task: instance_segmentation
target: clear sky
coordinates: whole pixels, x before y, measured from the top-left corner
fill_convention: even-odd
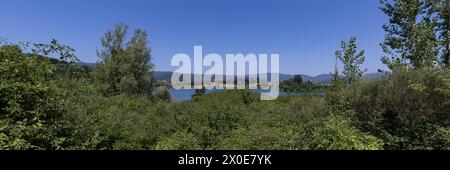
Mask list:
[[[372,72],[380,68],[385,69],[380,60],[382,53],[379,43],[383,41],[384,34],[382,26],[387,20],[380,10],[379,0],[2,0],[0,4],[0,37],[4,37],[13,42],[21,41],[30,42],[48,42],[53,38],[76,49],[77,56],[84,62],[97,62],[96,50],[101,48],[100,39],[106,30],[113,28],[115,23],[121,22],[129,25],[131,29],[139,27],[149,32],[149,39],[152,50],[153,63],[158,71],[164,71],[177,69],[170,66],[171,57],[177,53],[184,53],[193,54],[193,45],[202,45],[204,53],[216,52],[223,56],[227,53],[280,53],[280,72],[294,74],[299,73],[313,75],[328,73],[334,70],[334,53],[339,47],[340,41],[353,35],[358,38],[358,46],[366,50],[366,63],[362,66]]]

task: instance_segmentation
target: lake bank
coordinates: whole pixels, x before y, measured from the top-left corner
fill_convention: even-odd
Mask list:
[[[196,92],[195,91],[194,89],[184,89],[178,90],[174,89],[170,89],[171,99],[173,102],[177,102],[188,101],[192,99],[192,95]],[[280,91],[280,96],[293,96],[312,95],[323,95],[326,93],[324,92],[288,92]],[[268,92],[268,90],[254,89],[252,89],[251,92],[255,93]],[[206,93],[210,93],[217,92],[226,91],[223,89],[215,89],[213,90],[207,90]]]

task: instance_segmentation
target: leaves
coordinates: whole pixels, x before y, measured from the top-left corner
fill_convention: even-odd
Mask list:
[[[129,42],[125,42],[128,29],[128,26],[124,24],[117,24],[114,30],[109,31],[101,38],[103,49],[97,53],[101,60],[97,64],[97,68],[94,73],[94,75],[99,82],[108,85],[108,90],[104,93],[107,95],[116,95],[120,94],[137,95],[150,95],[152,91],[153,87],[152,73],[153,65],[151,62],[151,51],[148,46],[147,33],[140,29],[136,29],[133,36]]]
[[[426,11],[426,0],[394,0],[391,2],[387,0],[380,0],[382,5],[381,10],[389,17],[389,22],[382,27],[386,31],[385,40],[381,45],[383,50],[386,55],[382,57],[382,62],[387,65],[391,69],[403,65],[418,68],[432,66],[437,62],[438,49],[438,45],[436,37],[436,31],[431,21],[433,20],[431,15],[423,15]]]
[[[364,50],[360,51],[361,52],[356,53],[356,37],[351,37],[349,41],[348,42],[342,41],[341,44],[341,50],[336,51],[335,56],[344,64],[344,68],[343,73],[348,84],[350,85],[352,84],[360,78],[365,71],[364,71],[359,68],[361,64],[363,64],[365,58],[364,54]]]

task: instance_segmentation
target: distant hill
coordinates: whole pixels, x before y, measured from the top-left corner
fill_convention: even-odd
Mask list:
[[[311,82],[316,84],[325,83],[330,83],[332,79],[333,75],[331,74],[321,74],[316,76],[312,76],[301,74],[302,77],[304,81],[311,81]],[[155,71],[153,74],[155,80],[161,80],[170,81],[172,76],[173,72],[167,71]],[[377,73],[367,73],[362,76],[365,78],[378,78],[383,77],[383,73],[379,73],[375,72]],[[284,74],[280,73],[279,76],[280,82],[288,80],[294,77],[295,75],[288,74]],[[93,68],[97,65],[94,63],[88,63],[80,62],[77,64],[81,65],[86,66]]]
[[[76,64],[83,66],[87,66],[91,68],[95,68],[96,67],[96,63],[91,63],[79,62]]]
[[[302,74],[300,74],[302,77],[304,81],[311,81],[313,83],[327,83],[331,82],[332,75],[328,74],[323,74],[315,76],[311,76]],[[294,77],[296,75],[284,74],[280,74],[280,82],[288,80]]]
[[[321,74],[316,76],[312,76],[306,75],[301,74],[302,77],[304,81],[310,81],[315,84],[328,83],[330,83],[332,79],[333,75],[331,74]],[[157,80],[163,80],[170,81],[173,72],[165,71],[155,71],[154,74],[154,78]],[[375,78],[379,78],[383,77],[383,73],[368,73],[361,76],[364,78],[368,78],[370,79]],[[280,82],[288,80],[294,77],[296,75],[286,74],[280,74],[279,76]]]
[[[152,77],[156,80],[165,80],[170,82],[171,80],[171,79],[173,72],[167,71],[155,71],[153,74],[154,77]]]

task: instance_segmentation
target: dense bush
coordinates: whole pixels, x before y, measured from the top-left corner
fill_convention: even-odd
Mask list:
[[[53,83],[55,76],[53,72],[55,68],[48,59],[43,59],[36,54],[25,54],[19,45],[5,45],[0,48],[0,140],[0,149],[58,149],[62,147],[65,140],[69,137],[66,131],[66,123],[63,118],[62,113],[66,110],[61,105],[61,94],[59,94],[60,89]]]
[[[73,149],[203,149],[306,149],[314,127],[319,124],[320,117],[326,114],[319,114],[324,111],[322,97],[316,96],[295,97],[291,96],[282,97],[271,104],[257,100],[258,96],[252,93],[249,94],[245,91],[224,91],[226,92],[210,93],[200,96],[197,100],[179,103],[168,103],[154,102],[146,98],[133,98],[126,96],[106,97],[96,96],[74,97],[68,100],[72,117],[74,136],[71,140]],[[248,103],[250,97],[253,102]]]
[[[363,131],[374,135],[381,139],[385,140],[385,149],[438,149],[450,146],[450,143],[444,143],[449,139],[439,139],[439,145],[433,144],[434,140],[431,136],[436,135],[440,138],[445,138],[445,129],[447,129],[450,118],[450,97],[449,93],[450,89],[449,83],[450,75],[449,69],[433,68],[411,69],[398,68],[385,78],[372,80],[362,80],[351,86],[344,86],[336,93],[340,93],[339,98],[332,105],[354,111],[350,116],[354,125]],[[335,100],[338,95],[334,94],[336,96],[330,98]]]
[[[161,86],[156,88],[153,95],[153,99],[156,101],[165,102],[171,102],[171,96],[170,91],[167,87],[163,86]]]
[[[343,119],[339,117],[330,117],[327,121],[314,132],[311,143],[310,149],[319,149],[334,150],[338,149],[355,150],[379,150],[383,149],[383,142],[379,139],[373,136],[368,135],[361,132],[351,126],[349,120]]]
[[[202,149],[198,141],[195,136],[191,133],[190,133],[183,131],[178,131],[173,134],[165,138],[156,145],[155,149],[160,150],[197,150]]]

